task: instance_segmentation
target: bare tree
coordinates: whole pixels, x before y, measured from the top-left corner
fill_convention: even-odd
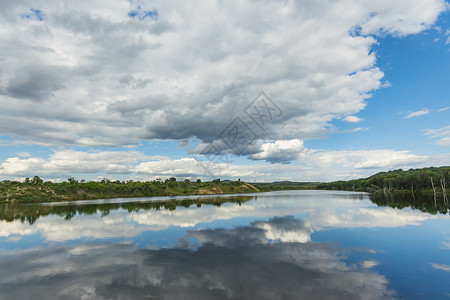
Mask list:
[[[434,199],[435,207],[437,207],[436,200],[436,189],[434,185],[433,179],[434,178],[430,177],[431,183],[433,189],[434,195]]]
[[[442,176],[440,181],[443,195],[443,200],[445,205],[448,206],[448,200],[446,192],[446,181],[444,176]]]

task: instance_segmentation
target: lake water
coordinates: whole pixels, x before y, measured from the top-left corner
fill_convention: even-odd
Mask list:
[[[379,207],[371,202],[367,194],[361,193],[326,191],[282,191],[258,194],[216,197],[172,197],[120,199],[53,205],[0,205],[0,299],[273,299],[450,299],[450,214],[431,214],[407,208],[401,210],[389,207]]]

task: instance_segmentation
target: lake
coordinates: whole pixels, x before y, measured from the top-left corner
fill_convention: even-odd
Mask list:
[[[273,299],[450,299],[450,214],[431,214],[408,208],[400,209],[378,206],[364,193],[329,191],[280,191],[267,193],[225,196],[164,197],[102,200],[40,205],[0,205],[0,299]]]

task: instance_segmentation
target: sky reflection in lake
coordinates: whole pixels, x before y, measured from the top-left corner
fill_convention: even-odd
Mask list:
[[[155,210],[142,209],[130,212],[125,207],[112,209],[106,214],[107,206],[101,207],[93,214],[78,213],[69,218],[50,213],[42,214],[31,224],[18,219],[8,222],[0,220],[0,299],[40,297],[47,299],[68,298],[102,299],[159,297],[165,299],[180,299],[180,294],[187,299],[297,299],[301,297],[312,299],[371,299],[424,297],[446,299],[450,293],[448,285],[450,278],[450,215],[432,215],[409,209],[399,210],[387,207],[378,207],[371,202],[366,194],[322,191],[286,191],[244,196],[242,203],[224,201],[221,206],[207,205]]]

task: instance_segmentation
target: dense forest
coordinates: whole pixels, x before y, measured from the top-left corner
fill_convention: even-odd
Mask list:
[[[374,192],[393,192],[410,191],[415,193],[420,192],[445,192],[448,188],[450,167],[433,167],[417,169],[411,169],[407,171],[403,171],[402,169],[378,173],[367,178],[345,181],[338,181],[327,183],[321,183],[316,186],[317,189],[341,190]]]
[[[402,208],[409,207],[433,214],[440,213],[447,213],[450,206],[448,198],[449,190],[449,177],[450,167],[433,167],[417,169],[412,169],[405,171],[400,169],[386,172],[381,172],[367,178],[347,181],[339,181],[327,183],[321,183],[316,186],[317,189],[359,191],[369,192],[371,200],[379,206],[388,206],[398,208]]]

